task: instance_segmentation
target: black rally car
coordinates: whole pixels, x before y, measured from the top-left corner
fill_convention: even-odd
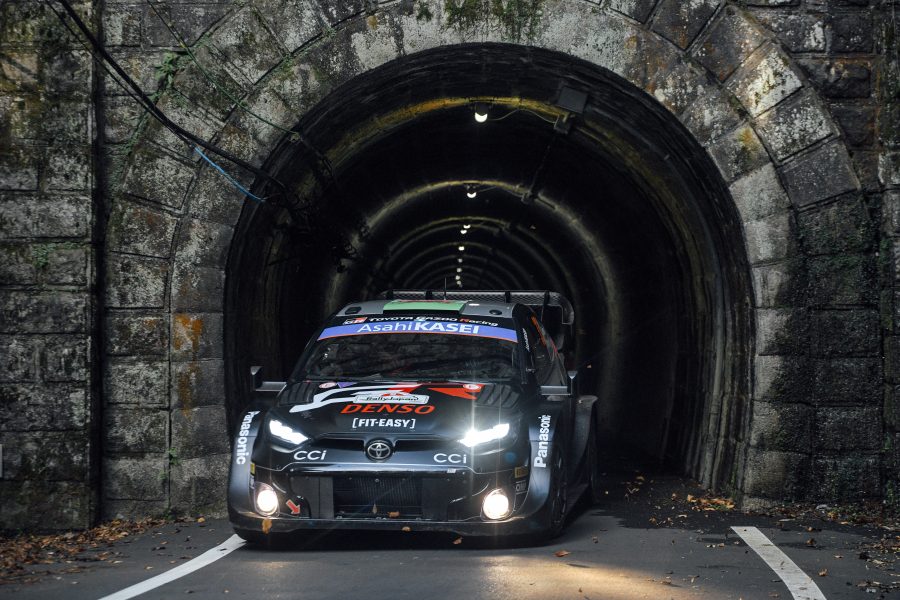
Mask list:
[[[548,538],[561,532],[569,509],[587,488],[597,500],[597,461],[593,405],[596,397],[575,395],[575,374],[566,374],[560,354],[575,317],[569,302],[559,294],[547,292],[454,292],[396,291],[384,299],[351,304],[336,313],[309,343],[287,382],[262,381],[258,367],[253,369],[255,401],[239,420],[231,465],[228,498],[230,519],[238,535],[255,542],[269,535],[301,530],[337,528],[450,531],[468,535],[537,534]]]

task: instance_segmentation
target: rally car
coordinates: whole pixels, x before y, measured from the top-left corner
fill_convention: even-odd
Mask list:
[[[256,543],[290,531],[341,528],[455,532],[464,535],[533,534],[547,539],[561,533],[569,510],[586,489],[598,500],[594,396],[577,396],[575,374],[565,372],[562,352],[575,318],[570,304],[561,294],[546,292],[458,292],[397,291],[381,299],[349,304],[335,314],[312,338],[287,381],[262,381],[260,369],[253,367],[255,400],[239,419],[231,462],[228,496],[229,517],[237,534]]]

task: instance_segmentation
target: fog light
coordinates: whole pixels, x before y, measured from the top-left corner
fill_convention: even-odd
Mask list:
[[[510,511],[510,505],[509,500],[505,493],[500,489],[496,489],[488,494],[485,498],[483,504],[483,512],[486,517],[491,520],[498,520],[507,516]]]
[[[259,488],[256,494],[256,507],[258,512],[265,516],[270,516],[276,513],[278,509],[278,498],[276,493],[270,486],[263,484],[258,484]]]

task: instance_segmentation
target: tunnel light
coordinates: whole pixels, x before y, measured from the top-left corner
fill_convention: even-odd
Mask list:
[[[461,276],[460,275],[456,275],[455,278],[456,281],[460,281],[461,280]]]
[[[456,272],[459,273],[461,273],[463,269],[459,267],[457,269],[456,267]]]
[[[460,245],[459,247],[458,245],[458,251],[462,252],[465,251],[465,247],[464,245]]]
[[[463,229],[461,229],[460,232],[461,235],[465,235],[467,234],[467,230]]]
[[[457,258],[457,262],[459,263],[462,263],[463,261],[463,259],[461,258]]]
[[[462,227],[467,230],[471,228],[471,224],[466,224]]]
[[[477,191],[471,190],[469,191],[467,191],[466,195],[469,199],[473,199],[477,197]]]
[[[474,108],[474,118],[477,123],[482,123],[486,122],[488,118],[488,114],[489,110],[487,105],[482,103],[477,103]]]

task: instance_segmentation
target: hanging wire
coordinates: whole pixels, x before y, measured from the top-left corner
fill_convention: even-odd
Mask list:
[[[181,127],[169,119],[143,91],[140,87],[109,54],[103,45],[96,38],[67,0],[57,0],[70,18],[88,41],[92,49],[91,55],[99,54],[103,62],[115,71],[118,76],[131,91],[129,95],[143,106],[145,110],[184,143],[196,149],[199,147],[216,154],[238,166],[274,184],[284,192],[290,193],[287,187],[277,179],[265,171],[251,164],[223,149],[206,141]],[[53,11],[71,33],[72,31],[62,14],[55,10],[51,0],[47,3]],[[207,161],[216,166],[209,158],[205,157]],[[233,178],[229,177],[229,181],[234,182]],[[224,173],[220,166],[219,171]]]
[[[254,112],[240,99],[236,97],[226,88],[217,81],[198,60],[191,49],[169,21],[164,17],[151,0],[146,0],[147,4],[156,15],[178,44],[197,67],[206,80],[218,91],[224,95],[239,108],[251,116],[283,133],[292,134],[296,134],[296,132],[277,124]]]

